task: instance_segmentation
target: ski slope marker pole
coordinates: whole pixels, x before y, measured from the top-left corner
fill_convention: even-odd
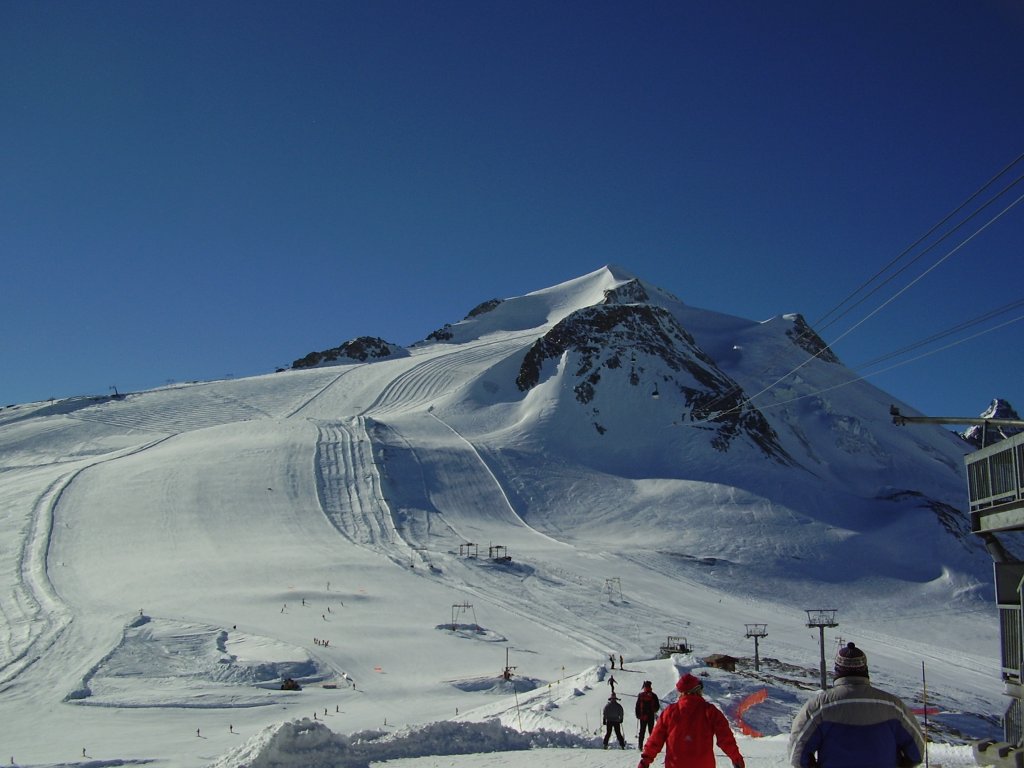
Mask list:
[[[922,659],[921,667],[922,671],[923,696],[924,714],[924,724],[925,768],[929,768],[928,740],[927,736],[928,718],[928,707],[927,688],[925,672],[925,663]]]

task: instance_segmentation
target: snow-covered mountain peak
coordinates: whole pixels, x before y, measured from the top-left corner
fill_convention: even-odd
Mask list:
[[[989,444],[1006,438],[1022,431],[1021,428],[1009,426],[992,426],[973,425],[959,434],[961,437],[974,447],[981,447],[984,442]],[[1020,418],[1010,402],[1001,398],[995,398],[990,403],[988,407],[980,414],[979,418],[997,420],[1002,419],[1019,420]]]
[[[492,299],[479,304],[461,321],[447,324],[429,335],[426,340],[450,343],[462,343],[500,332],[543,331],[577,310],[605,302],[608,291],[636,279],[617,267],[603,267],[593,272],[550,287],[534,291],[521,296],[503,299]]]

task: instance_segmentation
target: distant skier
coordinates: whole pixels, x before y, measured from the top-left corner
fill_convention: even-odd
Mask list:
[[[614,654],[610,654],[609,658],[610,662],[611,669],[614,670],[615,668],[615,659]]]
[[[644,681],[642,691],[638,694],[635,707],[635,715],[638,721],[638,749],[643,750],[645,735],[651,733],[661,707],[660,698],[653,692],[651,681]]]
[[[606,730],[603,740],[603,748],[607,749],[613,729],[621,749],[625,749],[625,739],[622,732],[622,725],[624,718],[624,711],[615,694],[613,692],[603,710],[602,721],[606,728]]]

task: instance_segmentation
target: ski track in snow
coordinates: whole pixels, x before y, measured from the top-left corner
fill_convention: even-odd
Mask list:
[[[448,349],[408,368],[386,385],[364,414],[384,421],[389,414],[404,413],[423,409],[442,396],[451,394],[453,386],[458,382],[467,380],[467,372],[480,370],[526,347],[535,340],[539,334],[532,332],[515,336],[504,336],[497,340],[481,341],[471,345]]]
[[[0,600],[0,610],[4,617],[6,654],[0,664],[0,692],[22,672],[37,661],[51,648],[73,619],[72,611],[59,596],[50,579],[48,559],[56,510],[62,496],[79,475],[90,467],[140,453],[169,438],[163,438],[123,451],[115,455],[88,462],[55,478],[38,497],[33,506],[19,550],[17,569],[18,577],[9,600]],[[25,626],[23,637],[14,638],[10,627]]]

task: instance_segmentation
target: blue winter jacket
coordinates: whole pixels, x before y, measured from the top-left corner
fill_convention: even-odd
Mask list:
[[[837,679],[833,688],[821,692],[806,702],[793,721],[790,739],[790,763],[796,768],[907,768],[922,763],[925,747],[924,737],[915,716],[899,698],[887,692],[872,687],[867,677],[849,676]]]

